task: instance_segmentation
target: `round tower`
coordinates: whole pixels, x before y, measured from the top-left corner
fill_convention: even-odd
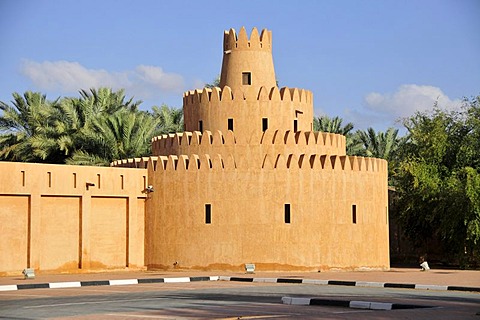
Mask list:
[[[234,29],[225,31],[223,47],[224,51],[219,87],[207,88],[185,92],[183,103],[185,131],[219,131],[223,132],[232,131],[238,139],[250,140],[253,134],[256,141],[266,130],[299,131],[311,131],[313,115],[313,94],[307,90],[292,88],[277,88],[272,55],[272,40],[271,31],[264,29],[259,36],[257,28],[253,28],[249,39],[244,26],[237,35]]]
[[[238,38],[234,28],[224,32],[223,53],[223,59],[220,80],[220,87],[229,86],[232,90],[241,89],[248,87],[260,88],[262,86],[269,88],[276,86],[276,81],[272,53],[272,33],[265,28],[259,36],[257,28],[253,28],[249,40],[246,31],[243,26],[239,31]]]

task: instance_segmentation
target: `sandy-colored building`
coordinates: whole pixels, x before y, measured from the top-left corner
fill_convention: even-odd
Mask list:
[[[0,189],[0,216],[2,220],[0,239],[0,272],[9,272],[28,266],[43,270],[88,270],[97,268],[140,267],[167,269],[182,268],[217,270],[243,270],[246,263],[254,263],[257,270],[268,270],[389,269],[387,175],[387,162],[380,159],[346,156],[345,136],[335,134],[312,132],[313,96],[309,90],[277,87],[272,56],[272,31],[252,29],[250,38],[243,27],[238,34],[232,29],[224,33],[222,68],[219,87],[185,92],[183,100],[185,132],[155,137],[152,141],[152,157],[115,161],[112,168],[102,168],[2,163],[0,169],[2,182],[6,172],[14,172],[13,187],[2,185]],[[58,238],[69,240],[68,248],[60,246],[43,258],[47,248]],[[69,213],[67,227],[51,227],[64,217],[58,207]],[[15,243],[22,247],[22,251],[8,250]],[[56,178],[61,187],[55,189]],[[116,238],[110,242],[108,235]]]

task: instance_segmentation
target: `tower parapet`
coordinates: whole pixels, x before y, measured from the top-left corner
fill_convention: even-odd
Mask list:
[[[224,44],[223,42],[224,51],[233,50],[263,50],[271,52],[272,44],[272,32],[264,28],[259,36],[257,28],[253,28],[249,39],[245,28],[241,27],[238,37],[234,29],[232,28],[229,30],[224,32]]]
[[[254,87],[258,88],[264,86],[268,88],[276,86],[276,82],[272,54],[272,33],[265,28],[259,36],[257,28],[253,28],[249,39],[246,31],[244,27],[241,27],[238,37],[234,29],[224,32],[223,59],[220,80],[220,87],[228,86],[234,89],[248,90],[248,87]]]

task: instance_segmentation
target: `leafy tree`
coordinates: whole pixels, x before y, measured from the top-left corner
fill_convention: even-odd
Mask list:
[[[337,116],[332,118],[326,116],[314,117],[313,122],[313,127],[314,131],[327,132],[345,135],[345,136],[352,132],[354,127],[353,123],[348,123],[343,126],[343,119]]]
[[[56,133],[55,137],[59,151],[66,156],[72,155],[75,151],[84,147],[78,143],[82,136],[90,135],[92,130],[93,122],[101,118],[115,113],[118,111],[125,110],[129,112],[137,112],[140,101],[133,102],[133,98],[126,100],[124,90],[113,91],[109,88],[102,88],[96,89],[92,88],[90,91],[80,90],[80,98],[65,98],[61,101],[60,108],[62,116],[55,122],[56,128]]]
[[[374,128],[369,127],[366,131],[358,131],[358,135],[360,140],[364,147],[365,156],[370,157],[374,157],[384,159],[390,161],[392,158],[399,144],[400,140],[398,137],[398,129],[388,128],[386,132],[375,132]]]
[[[396,189],[399,197],[398,208],[400,219],[406,234],[418,247],[425,247],[430,239],[437,239],[449,255],[457,258],[465,265],[480,254],[480,168],[479,164],[480,152],[479,146],[480,128],[479,114],[480,110],[480,97],[465,102],[464,109],[458,112],[448,112],[435,107],[432,113],[417,113],[403,122],[408,131],[408,141],[400,147],[398,166],[395,172]]]
[[[153,116],[159,120],[159,125],[157,133],[158,134],[181,132],[184,130],[183,115],[183,110],[179,109],[171,108],[166,105],[162,105],[161,107],[155,106],[152,108],[153,112]]]
[[[0,160],[28,162],[56,161],[56,155],[46,156],[37,148],[40,145],[49,143],[48,136],[42,135],[51,130],[55,117],[58,116],[57,108],[58,104],[58,99],[54,101],[48,101],[45,95],[37,92],[26,91],[23,96],[17,93],[13,93],[13,98],[12,105],[0,101],[0,109],[3,113],[0,117]]]
[[[360,141],[357,133],[353,133],[352,131],[354,127],[353,123],[350,122],[343,126],[343,119],[337,116],[332,118],[326,116],[314,117],[313,122],[313,131],[327,132],[344,135],[346,138],[346,148],[347,154],[352,155],[363,155],[363,148]]]
[[[46,100],[45,94],[26,92],[23,97],[15,92],[13,106],[1,102],[0,107],[3,112],[0,118],[0,160],[35,162],[108,165],[114,159],[143,156],[150,154],[151,138],[159,134],[183,131],[183,111],[165,106],[153,108],[153,113],[138,110],[141,101],[133,102],[132,98],[126,99],[123,90],[116,91],[106,88],[81,90],[79,98],[68,97],[51,102]]]
[[[147,112],[133,111],[123,109],[115,112],[114,114],[101,116],[92,120],[89,130],[83,130],[78,137],[78,143],[83,147],[74,151],[72,157],[67,160],[67,164],[88,165],[94,165],[105,166],[110,164],[113,160],[147,156],[151,154],[151,138],[154,136],[159,124],[160,119],[154,117]]]

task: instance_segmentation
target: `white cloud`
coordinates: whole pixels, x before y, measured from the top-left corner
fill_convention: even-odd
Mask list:
[[[450,99],[440,88],[426,85],[406,84],[400,86],[392,93],[382,93],[374,92],[367,94],[364,98],[363,106],[358,108],[344,108],[343,115],[346,121],[354,123],[356,129],[366,130],[370,126],[377,130],[385,130],[389,127],[403,128],[402,123],[400,119],[411,116],[417,111],[426,111],[431,110],[436,102],[440,108],[452,110],[458,108],[462,105],[462,100],[456,99]]]
[[[161,94],[179,94],[185,89],[184,81],[182,76],[174,73],[165,73],[162,68],[156,66],[140,65],[133,70],[118,72],[111,72],[101,69],[88,69],[77,62],[61,61],[46,61],[41,63],[29,60],[24,60],[21,67],[22,73],[32,81],[35,87],[41,90],[54,90],[63,93],[68,93],[77,92],[81,89],[85,89],[103,87],[110,87],[115,90],[121,89],[125,89],[128,95],[134,95],[142,99],[147,98],[157,97]]]
[[[148,84],[161,90],[161,91],[172,92],[176,92],[183,91],[184,86],[184,82],[182,76],[172,73],[165,73],[162,68],[154,66],[142,65],[138,65],[133,73],[135,77],[139,79],[141,83]]]
[[[394,116],[395,118],[402,117],[406,117],[412,115],[417,111],[424,111],[432,109],[433,105],[437,102],[439,107],[448,109],[457,108],[461,105],[462,101],[460,100],[452,100],[437,87],[425,85],[406,84],[401,86],[393,93],[387,93],[381,94],[376,92],[370,93],[365,97],[365,105],[368,110],[382,114]]]

